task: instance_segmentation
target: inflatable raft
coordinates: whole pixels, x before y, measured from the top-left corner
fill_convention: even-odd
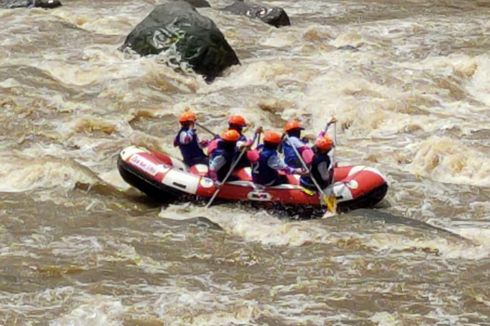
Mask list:
[[[187,198],[193,196],[203,199],[210,198],[219,186],[211,179],[206,177],[207,165],[196,165],[189,168],[181,161],[167,154],[148,150],[140,147],[130,146],[121,151],[118,161],[118,168],[122,177],[126,182],[155,199],[161,201],[167,201]],[[225,183],[221,188],[217,198],[229,201],[240,201],[270,203],[298,206],[321,206],[320,197],[316,192],[306,190],[299,185],[299,175],[287,175],[289,183],[276,186],[266,187],[254,184],[251,180],[250,168],[243,168],[233,173],[238,180]],[[363,166],[341,166],[334,169],[335,182],[333,189],[340,211],[373,206],[382,200],[387,193],[388,185],[384,176],[376,169]]]

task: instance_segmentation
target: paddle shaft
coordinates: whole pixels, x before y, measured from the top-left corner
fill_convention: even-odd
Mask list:
[[[197,122],[195,122],[195,125],[201,128],[202,129],[215,137],[217,137],[217,135],[205,126]]]
[[[332,169],[331,182],[332,186],[333,188],[333,186],[335,182],[335,173],[334,175],[335,167],[335,149],[337,141],[336,140],[336,122],[333,122],[334,125],[334,133],[333,131],[334,137],[334,145],[332,149]],[[328,211],[330,211],[330,207],[333,212],[335,212],[337,209],[336,197],[335,195],[332,188],[332,193],[329,198],[333,199],[333,207],[331,207],[327,204],[327,211],[323,217],[327,217]],[[332,123],[332,122],[330,122],[326,124],[325,133],[327,132],[329,127]]]
[[[247,149],[246,145],[241,151],[239,155],[235,161],[232,164],[228,172],[225,177],[222,181],[220,185],[216,190],[211,198],[205,207],[205,208],[209,208],[220,191],[225,182],[226,182],[232,173],[242,157],[247,150]],[[255,133],[252,143],[252,145],[255,141],[257,137],[257,133]]]
[[[301,163],[303,167],[309,174],[311,178],[311,179],[318,190],[323,196],[326,196],[325,192],[321,188],[318,183],[315,179],[311,172],[311,170],[309,169],[299,153],[295,146],[291,145],[291,147],[293,150],[295,154]],[[289,141],[289,137],[286,133],[285,136],[285,137],[287,141]]]
[[[337,142],[336,135],[336,122],[331,122],[331,121],[327,123],[324,129],[324,134],[326,134],[331,124],[334,124],[334,130],[333,135],[334,141],[334,145],[332,149],[332,169],[336,168],[335,167],[335,146]],[[331,184],[334,184],[335,180],[334,177],[334,173],[332,173],[332,177]]]
[[[336,140],[336,123],[334,123],[334,129],[333,133],[334,139],[334,145],[332,149],[332,169],[334,172],[335,166],[335,149],[337,141]],[[333,172],[332,175],[332,182],[331,180],[332,186],[335,182],[335,177]],[[326,129],[328,129],[329,123]]]

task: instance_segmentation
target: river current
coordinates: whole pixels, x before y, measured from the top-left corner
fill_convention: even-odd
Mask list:
[[[164,55],[144,57],[118,51],[129,31],[151,11],[157,1],[112,1],[64,0],[64,6],[53,10],[31,9],[0,10],[0,315],[0,325],[490,325],[490,1],[483,0],[261,1],[285,8],[293,26],[278,29],[245,17],[230,15],[216,9],[231,3],[223,0],[209,1],[213,7],[198,10],[215,21],[239,56],[242,65],[231,67],[210,85],[196,74],[176,72],[166,65]],[[233,204],[214,205],[207,211],[199,203],[175,203],[162,208],[121,180],[115,164],[120,149],[132,144],[178,153],[170,144],[178,128],[177,117],[187,104],[197,110],[201,122],[217,132],[224,129],[229,113],[242,113],[253,125],[280,130],[287,118],[300,117],[309,133],[317,133],[333,114],[338,118],[336,159],[342,164],[374,166],[387,176],[390,186],[386,199],[375,209],[354,211],[327,219],[299,220],[272,212]]]

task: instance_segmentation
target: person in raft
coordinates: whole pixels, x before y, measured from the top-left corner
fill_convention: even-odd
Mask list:
[[[208,158],[201,149],[206,146],[207,141],[199,141],[195,127],[195,123],[197,120],[196,114],[191,111],[186,110],[180,115],[179,120],[181,127],[174,140],[174,146],[178,146],[182,155],[184,163],[189,167],[198,164],[208,164]]]
[[[216,149],[212,153],[210,158],[209,169],[209,178],[222,182],[230,170],[233,163],[237,158],[240,152],[237,148],[237,142],[240,138],[240,133],[234,129],[230,129],[222,133]],[[231,175],[230,175],[227,181],[232,181],[238,179]],[[237,166],[235,169],[239,168]]]
[[[228,130],[235,130],[239,133],[240,137],[237,143],[237,145],[240,149],[244,146],[249,146],[250,141],[248,139],[243,133],[243,129],[248,125],[244,117],[240,115],[232,115],[228,117]],[[222,140],[219,136],[210,142],[208,148],[207,148],[210,158],[214,150],[218,147],[218,143]],[[246,161],[245,164],[239,164],[247,166],[247,162]]]
[[[247,123],[244,117],[240,115],[232,115],[228,117],[228,129],[231,130],[235,130],[239,133],[240,137],[237,143],[237,147],[242,147],[247,144],[248,139],[243,133],[243,128],[247,126]]]
[[[292,119],[285,124],[284,131],[288,137],[284,137],[282,143],[282,151],[284,154],[284,158],[285,162],[289,167],[296,168],[303,168],[302,164],[295,152],[293,146],[299,154],[300,154],[304,161],[311,161],[313,153],[310,147],[301,138],[301,132],[304,128],[302,126],[300,121],[296,119]]]
[[[291,168],[280,158],[277,151],[281,141],[281,136],[279,133],[272,131],[264,131],[264,143],[258,147],[258,158],[252,161],[252,178],[254,183],[266,186],[270,186],[288,183],[287,177],[283,174],[303,173],[303,169],[299,168]],[[278,172],[284,172],[281,174]]]
[[[245,147],[250,148],[253,144],[253,140],[249,138],[243,134],[243,128],[247,126],[247,123],[244,117],[240,115],[231,115],[228,119],[228,130],[235,130],[240,133],[240,137],[237,143],[237,147],[240,152]],[[250,155],[244,155],[240,160],[236,168],[242,168],[251,166],[251,162],[248,157]],[[263,132],[262,126],[255,129],[255,134],[259,134]]]
[[[327,135],[321,135],[316,139],[314,149],[315,153],[309,166],[311,174],[307,175],[302,175],[300,178],[300,185],[305,188],[316,191],[317,189],[312,179],[313,177],[321,189],[326,189],[331,183],[333,179],[334,167],[333,161],[330,155],[334,144],[331,138]]]

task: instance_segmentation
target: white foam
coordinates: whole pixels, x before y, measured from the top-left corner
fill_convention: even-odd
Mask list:
[[[380,326],[391,326],[400,324],[401,321],[392,314],[388,312],[377,312],[369,319],[373,322]]]
[[[54,256],[77,257],[84,258],[84,262],[87,255],[94,255],[98,253],[103,251],[104,246],[97,237],[89,236],[71,236],[63,237],[60,241],[56,241],[49,243],[48,247],[52,252]]]
[[[109,296],[96,295],[89,297],[90,301],[79,305],[79,306],[69,312],[50,322],[50,326],[83,326],[87,325],[96,326],[118,326],[123,325],[122,315],[125,311],[125,309],[121,302],[121,301]]]
[[[51,158],[34,158],[20,157],[11,153],[4,153],[0,159],[0,191],[7,192],[21,192],[41,188],[47,188],[60,187],[63,189],[73,189],[77,182],[88,184],[94,184],[100,181],[98,177],[73,161]]]
[[[414,174],[432,178],[435,180],[445,182],[476,185],[479,186],[490,186],[490,162],[487,158],[486,154],[473,149],[462,142],[448,137],[431,137],[418,144],[410,147],[416,150],[411,164],[409,165],[408,170]]]

